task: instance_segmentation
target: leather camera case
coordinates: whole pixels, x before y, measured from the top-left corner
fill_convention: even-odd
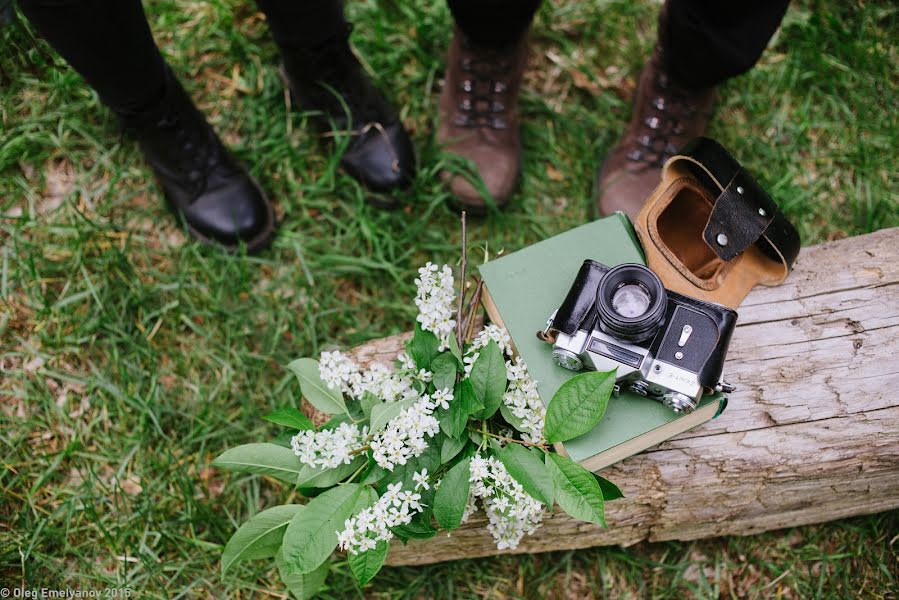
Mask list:
[[[645,251],[648,265],[661,279],[666,288],[684,295],[736,308],[757,282],[769,286],[781,284],[789,273],[800,249],[800,239],[797,231],[777,205],[751,175],[716,141],[706,138],[697,138],[686,145],[679,154],[669,159],[664,166],[660,183],[647,201],[637,218],[635,227]]]

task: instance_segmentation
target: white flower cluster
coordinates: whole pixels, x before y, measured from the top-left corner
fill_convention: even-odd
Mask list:
[[[342,393],[359,400],[365,392],[369,392],[385,402],[392,402],[419,397],[419,392],[412,386],[415,379],[425,382],[429,382],[433,374],[423,369],[415,373],[409,373],[407,369],[399,372],[394,372],[384,365],[377,363],[364,372],[348,357],[338,351],[322,352],[319,363],[319,373],[322,380],[330,389],[339,389]],[[405,354],[401,354],[399,360],[406,361]],[[415,363],[410,363],[413,370]]]
[[[321,353],[319,364],[319,373],[322,380],[330,389],[338,389],[344,393],[355,397],[353,390],[353,384],[361,380],[358,366],[348,357],[339,351],[330,352],[326,351]]]
[[[313,467],[327,469],[350,463],[352,459],[352,451],[362,446],[368,434],[368,428],[364,427],[360,430],[356,424],[342,423],[337,428],[318,431],[311,430],[301,431],[291,439],[291,445],[294,452],[303,464]]]
[[[514,416],[521,421],[520,425],[527,431],[522,432],[522,437],[527,441],[534,443],[544,443],[543,435],[546,413],[546,408],[537,391],[536,382],[532,379],[524,362],[518,357],[513,364],[510,360],[506,362],[507,378],[509,382],[507,390],[503,396],[503,402]]]
[[[449,337],[457,324],[453,318],[453,303],[455,296],[453,286],[453,276],[451,268],[446,264],[440,269],[429,261],[425,266],[418,270],[419,277],[414,280],[417,287],[415,303],[419,311],[417,319],[423,330],[433,332],[440,341],[440,350],[446,349]]]
[[[413,475],[413,479],[416,483],[415,491],[402,490],[402,483],[388,484],[388,489],[375,505],[363,510],[354,517],[345,521],[343,531],[337,532],[340,549],[355,554],[375,548],[379,540],[389,541],[393,536],[392,528],[410,523],[415,514],[422,511],[421,496],[417,491],[422,488],[428,489],[428,475],[426,469]]]
[[[402,410],[397,417],[388,422],[384,429],[376,434],[371,443],[372,457],[379,466],[391,471],[398,465],[404,465],[410,458],[420,456],[428,446],[424,436],[432,437],[439,432],[439,422],[433,415],[435,405],[428,395],[423,395],[420,400],[411,406]]]
[[[495,341],[506,356],[512,357],[513,353],[511,343],[511,338],[505,329],[495,324],[488,324],[476,337],[473,341],[471,347],[472,350],[477,350],[486,346],[491,341]]]
[[[479,499],[488,517],[489,522],[487,528],[494,538],[498,549],[515,549],[523,537],[532,534],[541,525],[544,512],[543,505],[526,493],[520,484],[511,477],[501,462],[493,457],[484,458],[476,454],[471,460],[470,467],[471,495],[469,502],[472,507],[471,497]]]

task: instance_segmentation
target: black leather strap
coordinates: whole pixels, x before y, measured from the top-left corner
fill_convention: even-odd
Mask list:
[[[689,170],[717,199],[703,236],[706,242],[722,260],[729,261],[754,244],[767,256],[777,262],[783,263],[787,273],[791,269],[800,249],[800,240],[798,232],[777,205],[746,169],[742,167],[726,149],[717,142],[708,138],[699,137],[689,142],[672,161],[683,160]]]

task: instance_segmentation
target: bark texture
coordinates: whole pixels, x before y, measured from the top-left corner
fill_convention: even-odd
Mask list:
[[[497,552],[480,514],[450,536],[442,535],[422,543],[392,544],[389,565],[423,564],[504,553],[529,553],[615,544],[628,545],[644,540],[684,540],[723,535],[741,535],[899,508],[899,229],[891,229],[804,249],[790,278],[780,287],[755,289],[739,309],[740,317],[725,369],[726,379],[738,386],[725,412],[715,420],[604,470],[602,474],[618,484],[627,498],[606,504],[608,529],[575,521],[558,511],[513,551]],[[360,363],[393,360],[408,334],[370,342],[352,352]]]

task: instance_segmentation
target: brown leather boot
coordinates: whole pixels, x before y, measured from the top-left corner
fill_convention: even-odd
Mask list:
[[[622,138],[609,154],[598,172],[596,184],[596,202],[599,213],[603,216],[622,210],[634,219],[660,181],[662,165],[690,140],[705,133],[716,98],[715,87],[698,90],[684,88],[673,81],[665,69],[664,40],[660,39],[652,56],[642,70],[635,95],[632,118]],[[664,13],[660,18],[659,32],[664,32]]]
[[[489,202],[481,191],[486,191],[498,208],[504,207],[516,186],[519,178],[521,157],[520,122],[517,103],[521,82],[527,59],[527,34],[514,44],[504,48],[489,48],[476,46],[457,27],[449,50],[445,85],[440,99],[438,141],[447,151],[470,161],[474,164],[483,183],[473,183],[463,175],[444,171],[441,176],[448,183],[457,202],[472,214],[484,214]]]

